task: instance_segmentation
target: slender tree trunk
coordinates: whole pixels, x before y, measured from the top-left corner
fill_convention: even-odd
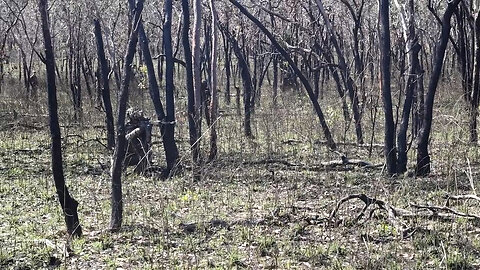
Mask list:
[[[55,62],[51,36],[49,26],[47,0],[38,0],[38,6],[41,19],[43,36],[44,38],[45,58],[43,59],[46,67],[47,81],[49,116],[50,132],[52,144],[51,146],[52,166],[53,176],[57,193],[64,216],[67,227],[67,232],[73,236],[82,236],[82,230],[78,216],[78,203],[70,194],[66,185],[64,176],[62,155],[61,136],[58,115],[58,109],[56,92],[55,69]]]
[[[223,40],[223,44],[225,56],[225,74],[226,78],[225,93],[225,102],[228,106],[230,104],[231,100],[230,87],[231,89],[231,48],[230,44],[228,40],[225,36],[226,35],[222,34]],[[228,29],[228,24],[227,22],[226,28]]]
[[[475,22],[474,31],[475,39],[474,37],[475,42],[474,49],[475,50],[474,57],[474,65],[473,76],[474,80],[471,98],[470,117],[470,142],[477,143],[478,141],[477,121],[479,101],[480,81],[480,9],[475,16]]]
[[[138,28],[139,34],[140,46],[143,53],[143,60],[147,69],[147,72],[149,84],[149,91],[150,97],[154,106],[155,111],[158,122],[159,120],[160,132],[163,140],[164,149],[167,161],[173,159],[177,159],[178,157],[171,157],[168,155],[175,155],[176,152],[178,156],[178,150],[177,152],[170,150],[172,142],[165,138],[165,130],[166,128],[164,124],[166,120],[166,116],[160,97],[160,91],[155,72],[154,65],[149,46],[149,42],[145,32],[143,22],[139,22]],[[168,166],[168,161],[167,164],[167,176],[171,170]],[[173,142],[175,145],[173,148],[177,148],[174,140]]]
[[[199,149],[196,145],[198,144],[198,135],[195,123],[195,100],[194,81],[193,74],[192,51],[190,45],[189,35],[190,23],[190,19],[189,0],[182,0],[183,20],[182,40],[185,57],[186,71],[186,83],[188,99],[187,103],[188,111],[188,119],[190,140],[190,144],[192,151],[192,157],[196,166],[199,159]],[[194,176],[196,170],[194,168]]]
[[[317,5],[322,16],[330,36],[330,39],[335,49],[339,63],[339,67],[342,74],[343,79],[352,104],[352,108],[355,124],[355,128],[357,139],[357,144],[364,144],[363,133],[361,123],[361,114],[360,110],[358,97],[354,82],[349,73],[348,67],[345,58],[344,54],[338,42],[336,34],[334,29],[330,22],[330,19],[326,13],[321,0],[316,0]]]
[[[211,121],[210,134],[210,148],[209,159],[210,161],[215,159],[218,151],[217,146],[217,136],[216,125],[218,114],[218,104],[217,81],[217,62],[218,40],[218,17],[214,2],[214,0],[210,0],[210,4],[212,20],[212,37],[211,60],[211,68],[210,77],[211,75],[210,92],[211,97],[210,106],[210,117]]]
[[[105,121],[106,121],[107,137],[107,144],[108,148],[112,149],[115,144],[115,136],[114,121],[113,112],[110,95],[109,79],[108,77],[109,73],[109,69],[105,53],[100,23],[98,20],[94,20],[95,34],[97,46],[97,53],[99,61],[101,73],[102,85],[103,83],[102,92],[102,98],[106,116]]]
[[[132,72],[131,68],[136,50],[138,39],[138,30],[137,24],[140,20],[143,7],[144,0],[138,0],[135,10],[135,15],[132,21],[132,28],[125,57],[123,75],[123,79],[121,84],[121,88],[118,106],[117,129],[117,134],[111,171],[112,187],[112,208],[110,226],[111,231],[118,231],[122,225],[123,215],[122,185],[121,180],[122,169],[126,151],[125,125],[126,111],[129,95],[129,85]]]
[[[413,102],[414,100],[415,89],[419,75],[420,68],[419,55],[421,48],[416,35],[414,20],[415,13],[414,12],[414,4],[413,0],[409,0],[405,9],[400,6],[397,0],[394,0],[401,14],[404,31],[404,36],[406,44],[406,52],[408,52],[408,61],[409,69],[406,78],[405,92],[406,94],[403,108],[401,121],[398,129],[397,144],[398,149],[397,170],[398,173],[404,173],[407,169],[407,137],[408,125]]]
[[[327,124],[323,113],[318,102],[315,98],[313,90],[310,84],[307,79],[302,73],[289,55],[282,46],[278,43],[274,37],[268,29],[257,19],[243,6],[236,0],[229,0],[232,4],[236,6],[239,10],[253,22],[254,22],[261,31],[268,37],[271,42],[283,57],[287,61],[301,81],[305,88],[310,99],[313,104],[315,110],[322,128],[329,147],[334,150],[336,149],[336,145],[334,141],[329,128]]]
[[[201,4],[201,0],[193,0],[194,17],[192,50],[193,52],[193,69],[194,91],[194,98],[195,112],[194,116],[197,136],[201,136],[202,106],[202,92],[201,69],[202,64],[201,59],[201,22],[202,16],[201,11],[202,7]],[[201,138],[200,137],[194,146],[195,149],[193,151],[197,153],[197,160],[193,161],[199,164],[201,160],[200,152]]]
[[[391,72],[390,35],[389,12],[389,0],[379,0],[379,28],[380,50],[380,65],[381,85],[383,102],[383,106],[385,117],[385,155],[387,171],[389,175],[393,175],[397,173],[396,167],[397,155],[395,145],[395,126],[393,116],[391,92]]]
[[[278,89],[278,58],[275,54],[275,56],[273,56],[273,77],[272,96],[272,100],[274,108],[277,107]]]
[[[432,124],[434,99],[438,84],[441,74],[444,61],[445,53],[448,43],[451,27],[451,18],[458,5],[461,0],[455,0],[451,2],[450,1],[442,19],[442,26],[440,38],[436,46],[434,60],[433,69],[431,73],[427,93],[425,98],[424,111],[422,126],[417,139],[417,154],[416,175],[421,176],[427,176],[430,172],[430,156],[428,150],[428,146]]]
[[[229,39],[233,50],[237,58],[240,70],[243,83],[244,93],[244,130],[245,136],[249,138],[253,138],[253,135],[251,127],[251,97],[253,89],[253,84],[252,79],[247,61],[243,54],[238,42],[226,28],[223,28],[223,32]],[[237,109],[240,102],[240,92],[237,86]]]
[[[175,116],[174,89],[174,63],[171,32],[172,22],[172,0],[165,0],[165,19],[163,31],[163,42],[165,50],[166,60],[165,78],[166,86],[165,90],[166,96],[166,114],[164,126],[165,126],[165,132],[163,137],[166,156],[167,168],[166,175],[170,176],[173,172],[172,171],[177,164],[179,155],[178,149],[175,140],[175,127],[176,123]]]

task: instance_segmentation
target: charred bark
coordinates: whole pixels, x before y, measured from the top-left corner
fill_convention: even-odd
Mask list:
[[[385,143],[385,147],[384,151],[386,162],[387,171],[389,175],[393,175],[397,173],[396,168],[397,154],[395,144],[395,126],[393,116],[391,92],[391,59],[390,50],[391,44],[390,40],[389,7],[389,0],[379,0],[379,28],[380,50],[380,65],[381,87],[383,102],[383,106],[385,117],[385,133],[384,137]]]
[[[121,177],[123,164],[126,152],[126,133],[125,126],[126,112],[129,95],[129,85],[132,74],[132,65],[138,40],[138,23],[141,17],[141,13],[143,9],[144,0],[138,0],[136,5],[134,18],[132,21],[132,29],[130,36],[124,62],[123,76],[118,106],[117,129],[116,140],[111,171],[112,187],[112,206],[110,228],[113,231],[117,231],[121,228],[123,217],[123,211],[122,188]]]
[[[315,110],[322,128],[329,147],[334,150],[336,149],[336,145],[334,141],[329,128],[327,124],[323,113],[318,102],[315,97],[313,90],[309,82],[283,47],[279,44],[270,31],[243,6],[239,2],[235,0],[228,0],[235,6],[246,16],[268,37],[272,44],[283,57],[289,64],[296,74],[300,79],[305,88],[310,99],[313,104]]]
[[[178,149],[175,140],[175,127],[176,123],[175,116],[174,89],[174,62],[171,31],[172,25],[172,0],[165,0],[165,19],[163,31],[163,42],[165,51],[166,59],[165,75],[166,83],[165,93],[166,95],[166,113],[164,125],[165,131],[163,137],[167,164],[166,175],[169,176],[173,173],[172,171],[177,164],[179,155]]]
[[[47,0],[38,0],[38,6],[41,18],[42,30],[44,39],[45,57],[43,60],[46,66],[48,98],[49,118],[50,133],[52,142],[51,149],[52,171],[56,190],[65,220],[67,227],[67,232],[73,236],[82,236],[82,229],[80,225],[78,214],[78,203],[70,194],[66,185],[64,176],[63,167],[61,139],[61,133],[59,124],[57,98],[56,93],[55,62],[51,36],[49,26]]]
[[[104,44],[102,36],[101,28],[99,20],[94,20],[94,24],[95,30],[94,30],[97,46],[97,55],[99,60],[101,77],[102,85],[103,85],[101,93],[106,117],[105,119],[107,132],[107,148],[113,148],[115,144],[115,136],[114,121],[113,112],[110,95],[110,90],[108,74],[109,74],[109,69],[107,60],[105,55]]]
[[[455,0],[451,2],[450,1],[442,19],[442,25],[440,37],[435,50],[433,70],[432,70],[428,87],[425,99],[423,120],[422,122],[422,126],[417,139],[417,150],[416,173],[417,176],[427,176],[430,172],[430,156],[428,150],[428,146],[432,124],[434,99],[438,84],[441,75],[445,54],[450,36],[451,24],[451,18],[454,12],[461,0]]]

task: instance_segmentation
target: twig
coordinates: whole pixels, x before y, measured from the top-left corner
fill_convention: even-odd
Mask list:
[[[454,209],[444,206],[435,206],[423,205],[411,204],[411,207],[419,209],[422,209],[431,211],[433,216],[438,216],[439,212],[444,212],[452,214],[458,216],[475,219],[480,219],[480,216],[457,211]]]

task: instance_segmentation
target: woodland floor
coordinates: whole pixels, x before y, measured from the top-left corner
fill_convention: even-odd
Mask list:
[[[277,110],[259,108],[254,117],[255,140],[244,139],[240,120],[232,103],[219,120],[219,159],[205,166],[201,181],[193,182],[191,177],[185,115],[179,112],[177,136],[185,170],[171,179],[165,180],[156,175],[145,177],[132,174],[130,168],[124,178],[124,228],[118,233],[109,233],[110,201],[109,165],[111,153],[102,146],[105,136],[101,111],[86,110],[82,124],[72,124],[68,104],[60,107],[66,178],[71,192],[80,204],[79,213],[85,236],[66,243],[65,227],[51,177],[47,111],[43,103],[26,106],[25,99],[4,97],[0,102],[0,268],[15,269],[59,268],[76,269],[158,269],[223,268],[272,269],[480,269],[480,220],[454,216],[398,218],[413,230],[406,236],[396,229],[383,211],[376,211],[370,219],[364,217],[358,223],[352,222],[364,206],[359,200],[343,204],[332,224],[328,217],[339,199],[349,194],[362,193],[416,213],[411,204],[444,206],[446,195],[473,194],[472,185],[479,191],[480,147],[467,145],[466,106],[456,98],[444,95],[436,109],[432,144],[433,174],[426,178],[399,177],[389,178],[383,176],[381,168],[366,169],[341,166],[334,169],[321,167],[321,162],[338,160],[338,155],[328,151],[323,143],[320,129],[307,100],[285,94]],[[369,147],[341,144],[339,150],[352,158],[359,158],[377,164],[382,162],[382,148],[374,146],[369,158]],[[338,104],[324,100],[325,112],[337,141],[341,142],[344,126]],[[480,214],[478,201],[462,201],[449,205],[453,209],[472,214]],[[155,136],[155,164],[162,166],[164,161],[161,141]],[[371,121],[367,107],[364,119],[365,138],[370,142]],[[382,143],[382,133],[380,116],[373,142]],[[344,141],[354,142],[351,126]],[[178,98],[179,107],[186,102]],[[208,143],[203,143],[203,148],[208,151]]]

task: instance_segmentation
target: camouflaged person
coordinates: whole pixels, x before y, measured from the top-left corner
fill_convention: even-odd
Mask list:
[[[135,166],[134,172],[139,174],[144,173],[146,169],[150,166],[152,153],[151,152],[152,140],[151,142],[152,125],[149,118],[146,118],[141,110],[134,108],[129,108],[127,111],[126,136],[127,144],[127,150],[125,160],[125,166]]]

